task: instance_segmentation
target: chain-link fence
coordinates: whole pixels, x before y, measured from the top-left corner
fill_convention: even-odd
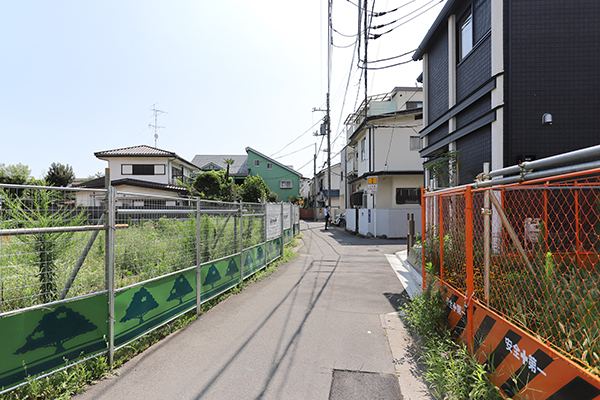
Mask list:
[[[10,185],[1,185],[0,190],[0,313],[20,309],[57,300],[104,290],[105,286],[104,259],[104,234],[102,223],[100,219],[104,212],[103,207],[78,207],[76,200],[76,192],[71,189],[44,188]],[[101,194],[97,191],[87,191],[88,195]]]
[[[79,359],[108,352],[110,361],[115,350],[195,307],[199,311],[202,303],[235,286],[283,254],[283,244],[288,243],[299,222],[297,207],[287,204],[230,203],[178,197],[171,198],[115,191],[112,187],[102,190],[6,185],[0,185],[0,335],[4,338],[0,353],[0,393],[23,382],[27,376],[49,372]]]
[[[423,249],[424,260],[430,267],[428,271],[440,277],[442,281],[465,295],[466,299],[474,298],[541,341],[548,344],[585,369],[600,376],[600,273],[599,269],[600,231],[600,169],[568,175],[562,175],[535,181],[478,188],[470,186],[424,194],[423,210],[425,214]]]

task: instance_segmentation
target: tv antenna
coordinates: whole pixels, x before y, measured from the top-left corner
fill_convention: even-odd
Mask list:
[[[158,135],[157,130],[160,128],[166,128],[163,126],[158,126],[157,123],[157,118],[158,114],[168,114],[168,112],[163,111],[156,108],[156,103],[152,105],[151,111],[153,111],[154,115],[154,125],[150,124],[147,126],[150,128],[154,128],[155,149],[157,147],[157,143]]]

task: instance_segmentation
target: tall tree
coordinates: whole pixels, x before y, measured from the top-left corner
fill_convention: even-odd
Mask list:
[[[264,181],[261,176],[250,176],[246,178],[241,186],[242,196],[242,201],[247,202],[261,202],[264,194],[267,197],[270,192],[269,188]]]
[[[193,186],[196,191],[204,198],[214,200],[227,200],[227,182],[225,179],[225,171],[221,170],[222,171],[210,171],[204,172],[197,176]]]
[[[14,165],[10,165],[6,166],[2,163],[0,163],[0,183],[13,184],[24,184],[28,182],[31,178],[31,171],[28,166],[24,165],[20,163]]]
[[[230,166],[233,165],[234,161],[234,159],[224,159],[223,161],[225,162],[227,166],[226,173],[226,178],[225,176],[226,182],[229,180],[230,170]]]
[[[72,183],[75,179],[75,175],[72,167],[68,165],[69,164],[64,165],[60,163],[52,163],[47,173],[45,178],[47,182],[54,186],[65,187]]]

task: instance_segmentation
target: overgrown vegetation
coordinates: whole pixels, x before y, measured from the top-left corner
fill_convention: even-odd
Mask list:
[[[553,253],[546,241],[546,225],[541,221],[536,236],[525,250],[531,271],[517,251],[514,243],[508,239],[503,245],[503,251],[493,254],[490,267],[490,307],[535,336],[542,339],[595,375],[599,375],[600,357],[600,275],[594,265],[585,265],[580,257],[574,252]],[[444,263],[444,280],[459,290],[466,291],[466,262],[464,248],[464,229],[445,230],[443,239],[439,235],[435,226],[429,226],[427,239],[423,246],[426,260],[432,265],[432,273],[439,278],[441,241],[443,241]],[[484,299],[483,239],[474,240],[474,285],[476,298]],[[460,227],[465,223],[445,222],[443,226]]]
[[[0,222],[1,226],[7,228],[20,228],[31,229],[65,227],[82,225],[85,219],[84,210],[75,210],[65,205],[66,200],[61,192],[42,189],[37,190],[25,189],[20,196],[12,196],[8,190],[0,190],[0,196],[3,200],[2,206],[5,211],[5,223]],[[23,265],[37,266],[38,270],[37,275],[40,283],[39,288],[40,303],[46,303],[57,299],[57,264],[59,260],[70,247],[72,238],[76,232],[68,232],[61,231],[52,233],[44,232],[15,236],[22,245],[23,249],[20,255]]]
[[[0,396],[0,400],[6,400],[69,399],[74,395],[83,391],[84,387],[111,374],[106,357],[99,356],[73,366],[47,377],[36,380],[31,376],[26,384],[12,391]],[[122,348],[115,352],[114,364],[113,368],[117,368],[172,333],[184,327],[197,319],[196,311],[192,310]],[[278,266],[294,258],[297,254],[291,250],[297,245],[294,240],[284,248],[284,256],[253,275],[245,281],[226,292],[204,303],[201,308],[203,314],[230,296],[237,294],[250,284],[265,278],[274,272]]]
[[[404,319],[407,323],[408,328],[420,337],[423,350],[422,360],[427,369],[423,376],[429,384],[431,394],[437,399],[453,400],[476,399],[488,400],[503,399],[499,391],[492,383],[490,379],[490,371],[476,361],[469,353],[464,344],[456,343],[451,337],[444,310],[446,306],[442,292],[435,285],[430,283],[422,294],[413,298],[403,309]],[[430,262],[427,266],[428,274],[435,274]]]

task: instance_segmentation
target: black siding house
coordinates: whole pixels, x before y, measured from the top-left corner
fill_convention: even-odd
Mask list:
[[[594,145],[600,143],[600,0],[580,0],[573,2],[550,0],[449,0],[413,56],[414,61],[423,60],[424,105],[424,129],[420,132],[423,143],[421,155],[425,160],[425,167],[449,151],[458,151],[458,178],[453,184],[470,184],[482,170],[484,162],[490,162],[492,170],[514,165],[519,162],[546,157]],[[552,124],[542,124],[542,116],[547,113],[552,115]],[[429,186],[430,175],[426,169],[425,183]]]

